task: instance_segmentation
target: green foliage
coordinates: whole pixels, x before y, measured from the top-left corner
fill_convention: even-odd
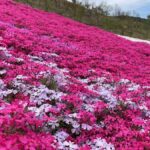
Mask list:
[[[26,3],[34,7],[41,9],[43,9],[50,12],[55,12],[67,17],[69,17],[76,20],[84,23],[90,25],[96,26],[115,33],[123,35],[130,36],[143,39],[150,39],[150,23],[149,19],[143,19],[139,17],[133,17],[129,16],[128,11],[127,13],[123,12],[119,9],[119,11],[121,15],[113,16],[109,16],[110,10],[111,12],[111,7],[107,6],[107,4],[103,4],[103,3],[99,6],[95,7],[91,6],[87,3],[83,5],[77,1],[74,3],[69,2],[65,0],[19,0],[15,0],[17,1]]]
[[[57,88],[58,90],[57,83],[53,77],[51,76],[52,77],[44,78],[41,79],[41,83],[47,87],[48,89],[55,90],[56,92]]]

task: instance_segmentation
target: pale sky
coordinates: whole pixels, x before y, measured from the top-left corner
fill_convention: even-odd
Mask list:
[[[117,4],[119,6],[124,10],[129,11],[127,10],[131,11],[134,10],[138,13],[139,13],[141,17],[146,17],[149,13],[150,15],[150,0],[87,0],[91,3],[99,4],[100,3],[104,1],[105,2],[107,2],[107,4],[113,5]],[[77,0],[83,2],[86,0]]]

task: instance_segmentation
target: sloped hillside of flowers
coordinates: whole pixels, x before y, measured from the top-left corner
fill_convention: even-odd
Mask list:
[[[82,24],[55,14],[37,10],[25,5],[17,3],[11,0],[0,0],[0,149],[3,150],[116,150],[146,150],[150,149],[150,45],[145,43],[140,43],[132,42],[100,29]]]

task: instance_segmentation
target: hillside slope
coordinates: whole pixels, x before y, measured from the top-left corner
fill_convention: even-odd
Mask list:
[[[95,27],[88,26],[53,13],[49,13],[29,7],[25,5],[17,3],[11,0],[0,0],[0,142],[1,140],[0,149],[23,150],[33,149],[40,150],[100,150],[104,149],[109,150],[150,149],[150,57],[150,45],[145,43],[138,43],[129,41],[118,36]]]
[[[26,3],[32,6],[33,7],[39,8],[47,11],[54,12],[58,13],[64,16],[69,17],[78,21],[91,25],[96,26],[115,33],[118,34],[124,35],[137,38],[150,40],[150,20],[141,18],[140,17],[122,16],[108,16],[109,10],[108,13],[105,9],[106,8],[110,6],[104,6],[104,11],[103,8],[98,8],[92,7],[94,8],[90,9],[90,5],[85,6],[79,3],[75,4],[71,3],[66,0],[22,0],[15,0],[17,1]]]

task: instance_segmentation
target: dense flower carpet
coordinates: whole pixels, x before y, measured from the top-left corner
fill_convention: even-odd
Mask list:
[[[48,13],[40,10],[34,9],[26,5],[17,3],[11,0],[0,0],[0,150],[116,150],[150,150],[150,45],[145,43],[132,42],[113,34],[94,27],[88,26],[72,20],[53,13]]]

